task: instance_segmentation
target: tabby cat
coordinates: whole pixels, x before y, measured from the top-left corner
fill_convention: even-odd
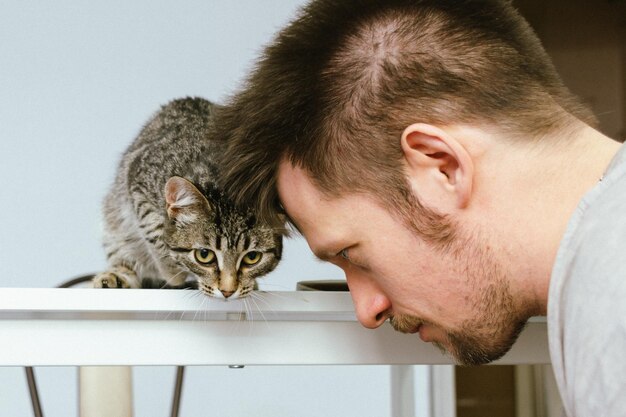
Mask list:
[[[150,120],[124,154],[114,183],[104,202],[103,210],[105,222],[104,245],[109,265],[108,270],[95,276],[94,286],[100,288],[139,288],[155,280],[165,285],[176,287],[195,280],[199,289],[210,296],[233,299],[244,297],[255,287],[256,278],[273,270],[280,260],[282,251],[282,234],[258,222],[250,212],[237,210],[215,183],[220,167],[219,159],[225,145],[214,135],[214,116],[217,106],[208,101],[200,98],[184,98],[167,104]]]

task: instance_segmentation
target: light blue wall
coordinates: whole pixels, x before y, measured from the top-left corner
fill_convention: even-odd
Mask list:
[[[117,159],[152,112],[170,99],[193,94],[219,101],[236,88],[262,46],[294,14],[300,1],[147,1],[7,1],[3,2],[0,12],[0,285],[14,287],[52,287],[72,276],[101,269],[106,265],[100,245],[100,203],[113,177]],[[270,416],[274,417],[339,416],[389,416],[389,367],[254,367],[238,370],[205,367],[189,368],[182,406],[182,417],[219,416]],[[263,289],[293,290],[297,280],[343,277],[339,270],[313,260],[303,240],[288,241],[282,266],[264,280]],[[136,417],[168,416],[174,373],[174,368],[135,368]],[[76,417],[76,368],[36,368],[46,416]],[[22,368],[0,368],[0,417],[24,417],[32,415]],[[0,343],[11,343],[2,338],[0,328]]]
[[[101,247],[100,203],[111,181],[120,155],[152,113],[170,99],[195,94],[218,102],[237,88],[263,45],[270,41],[274,33],[294,15],[301,0],[274,2],[246,0],[233,2],[201,1],[114,1],[4,2],[0,14],[0,177],[2,181],[2,203],[0,253],[0,285],[16,287],[53,286],[71,276],[100,269],[105,265]],[[324,276],[342,276],[334,268],[313,262],[302,243],[289,242],[283,267],[266,282],[292,290],[294,273],[301,279]]]

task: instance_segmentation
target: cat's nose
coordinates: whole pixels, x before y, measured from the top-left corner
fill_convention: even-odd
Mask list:
[[[225,298],[228,298],[233,295],[235,291],[221,290],[220,291]]]

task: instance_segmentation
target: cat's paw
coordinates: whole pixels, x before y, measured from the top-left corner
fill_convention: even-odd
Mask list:
[[[127,280],[127,279],[112,272],[104,272],[97,275],[93,278],[93,284],[94,288],[130,288],[131,286]]]

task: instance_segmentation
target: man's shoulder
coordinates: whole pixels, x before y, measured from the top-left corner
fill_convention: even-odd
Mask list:
[[[581,291],[599,292],[609,297],[617,296],[606,292],[612,290],[626,295],[626,227],[626,173],[616,178],[612,178],[610,183],[597,185],[599,190],[595,190],[583,199],[578,207],[579,213],[578,221],[564,245],[566,245],[569,253],[568,260],[570,265],[569,274],[577,277],[575,280],[569,280],[568,285]]]
[[[591,340],[604,332],[610,332],[611,322],[621,328],[626,320],[626,246],[626,168],[623,173],[616,172],[584,197],[572,219],[569,229],[560,249],[552,279],[556,280],[550,291],[555,302],[560,305],[561,319],[578,330],[569,336],[577,339],[584,334]],[[579,326],[589,326],[583,332]],[[605,325],[598,326],[599,322]]]
[[[623,255],[626,251],[626,164],[621,156],[614,161],[604,177],[581,201],[571,219],[559,250],[551,278],[548,309],[548,321],[551,356],[555,373],[566,407],[572,415],[622,415],[614,413],[626,407],[626,399],[623,395],[626,361],[623,353],[626,348],[626,259]]]
[[[624,166],[624,172],[606,179],[606,183],[600,183],[582,199],[577,209],[577,224],[569,225],[575,227],[569,238],[569,245],[578,247],[578,251],[588,251],[600,255],[604,254],[610,259],[620,260],[614,256],[626,250],[626,166]]]
[[[562,352],[552,359],[560,358],[554,369],[562,374],[566,398],[573,415],[620,415],[613,412],[626,406],[626,397],[620,394],[624,387],[626,339],[626,240],[626,175],[620,178],[612,178],[610,183],[600,185],[592,199],[583,200],[579,208],[578,219],[567,242],[558,279],[558,291],[553,296],[559,312],[552,324],[553,329],[560,329],[559,346],[553,348]]]

